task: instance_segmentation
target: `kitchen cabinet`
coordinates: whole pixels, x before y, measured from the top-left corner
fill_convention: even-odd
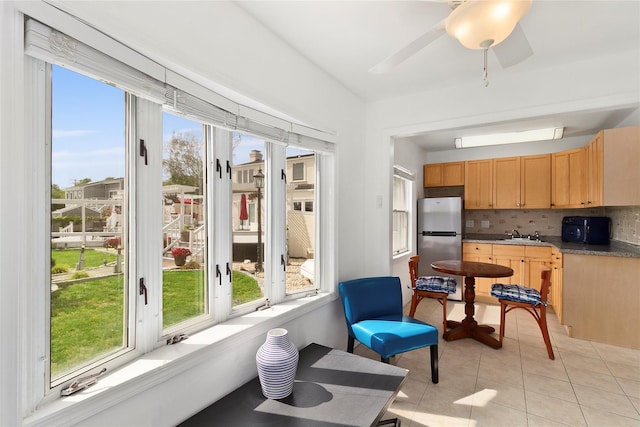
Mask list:
[[[464,179],[465,167],[464,162],[451,162],[449,163],[428,164],[424,165],[424,187],[460,186],[464,185]]]
[[[640,286],[638,286],[638,271],[640,271],[640,258],[590,255],[581,255],[565,253],[563,257],[564,278],[563,283],[563,301],[562,306],[563,322],[570,336],[576,338],[640,350],[640,332],[637,327],[640,323],[640,312],[638,306],[640,299]]]
[[[551,154],[527,156],[493,159],[493,207],[497,209],[539,209],[550,208],[551,196]]]
[[[638,166],[640,162],[640,126],[622,128],[608,129],[603,131],[603,197],[603,206],[640,206],[640,170]]]
[[[494,265],[495,264],[501,265],[512,268],[514,272],[513,276],[499,280],[506,284],[517,284],[524,285],[525,283],[526,272],[525,257],[525,246],[521,245],[501,245],[497,244],[493,246],[492,256]]]
[[[552,247],[551,250],[551,266],[552,270],[550,303],[560,323],[563,324],[563,255],[558,248]]]
[[[470,161],[465,162],[464,191],[464,205],[465,209],[489,209],[493,207],[493,162],[491,158],[486,160]]]
[[[492,255],[492,244],[474,243],[463,243],[463,260],[488,263],[493,264]],[[476,295],[490,297],[491,286],[494,282],[495,279],[477,277],[475,280],[475,289]]]
[[[586,185],[586,153],[587,151],[585,147],[577,149],[564,151],[552,154],[551,161],[552,182],[551,189],[551,204],[552,208],[579,208],[586,207],[587,198]]]
[[[586,148],[586,179],[587,207],[597,207],[603,205],[603,171],[604,145],[604,132],[600,131],[590,142]]]
[[[540,290],[541,280],[541,269],[551,269],[552,253],[551,247],[531,246],[524,246],[525,252],[524,256],[525,262],[525,277],[522,284],[535,289]]]

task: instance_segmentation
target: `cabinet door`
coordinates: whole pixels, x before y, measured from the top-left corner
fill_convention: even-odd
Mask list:
[[[592,141],[588,144],[586,156],[587,157],[586,178],[587,202],[587,207],[595,207],[603,205],[603,182],[604,138],[604,132],[600,131]]]
[[[563,256],[557,248],[553,248],[551,258],[552,266],[551,289],[551,299],[550,303],[560,323],[563,324]]]
[[[535,289],[539,290],[541,285],[541,273],[542,269],[551,269],[551,248],[549,247],[525,246],[525,271],[526,275],[524,281],[524,285]]]
[[[525,279],[525,246],[521,245],[493,245],[493,263],[496,264],[505,266],[513,269],[513,276],[509,277],[492,279],[493,283],[522,284]]]
[[[521,187],[520,194],[520,208],[527,209],[549,209],[551,205],[551,154],[545,154],[543,155],[527,156],[521,157],[521,170],[520,183]]]
[[[465,209],[487,209],[492,208],[492,159],[487,160],[471,161],[465,162],[464,192],[465,198]]]
[[[576,208],[585,207],[586,203],[586,179],[585,175],[586,163],[586,148],[581,148],[552,154],[552,208]]]
[[[463,243],[463,260],[488,263],[493,263],[492,258],[492,244],[472,243]],[[487,278],[476,278],[475,283],[475,289],[476,295],[489,296],[493,279]]]
[[[453,162],[449,163],[442,164],[442,180],[444,186],[461,186],[465,184],[464,179],[465,167],[464,162]]]
[[[497,209],[519,209],[521,206],[521,161],[520,157],[512,157],[510,158],[501,158],[493,160],[493,207]]]
[[[428,164],[424,166],[424,187],[436,187],[443,186],[443,164]]]

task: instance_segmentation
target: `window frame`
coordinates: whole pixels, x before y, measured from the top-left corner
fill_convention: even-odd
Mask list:
[[[412,223],[413,213],[413,194],[415,182],[414,176],[409,172],[398,166],[394,166],[394,172],[392,178],[392,213],[392,257],[395,258],[401,257],[412,251],[412,238],[414,228]],[[396,248],[395,235],[395,213],[403,213],[406,221],[406,229],[404,235],[404,239],[406,243],[406,247],[402,248]],[[396,207],[395,180],[401,180],[404,188],[404,207]]]

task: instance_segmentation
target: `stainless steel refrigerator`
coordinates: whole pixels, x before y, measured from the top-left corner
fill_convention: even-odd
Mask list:
[[[442,198],[427,198],[418,200],[417,209],[417,252],[420,257],[418,272],[420,276],[436,275],[441,276],[447,276],[455,279],[457,283],[457,290],[455,294],[451,294],[448,299],[462,301],[463,283],[463,278],[434,271],[430,266],[433,261],[444,260],[462,260],[462,234],[463,214],[461,197],[444,197]]]

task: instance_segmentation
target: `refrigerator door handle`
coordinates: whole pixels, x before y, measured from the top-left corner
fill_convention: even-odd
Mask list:
[[[459,234],[454,231],[422,231],[422,236],[435,236],[442,237],[455,236]]]

